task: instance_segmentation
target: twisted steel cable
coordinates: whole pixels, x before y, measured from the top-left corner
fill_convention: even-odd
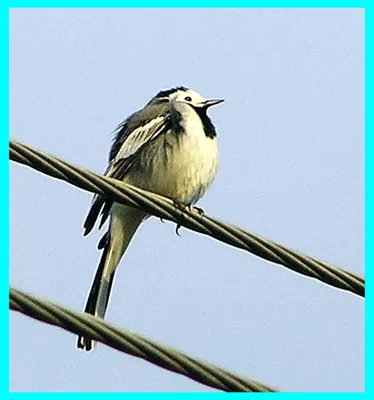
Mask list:
[[[60,159],[10,139],[10,160],[26,165],[43,173],[72,184],[82,189],[95,193],[102,194],[116,202],[139,208],[162,219],[167,219],[192,230],[212,237],[235,247],[240,248],[269,261],[279,264],[296,272],[321,281],[332,286],[354,293],[365,298],[365,279],[358,275],[283,246],[261,236],[249,233],[242,229],[230,224],[217,220],[189,207],[182,209],[174,205],[173,201],[169,199],[124,183],[75,166]]]
[[[278,390],[250,379],[236,375],[216,366],[190,357],[181,352],[143,337],[127,330],[119,329],[88,314],[74,312],[56,304],[15,289],[10,287],[10,309],[20,312],[30,317],[59,327],[78,335],[88,336],[109,346],[127,354],[144,359],[165,369],[178,373],[203,384],[226,392],[277,392]]]

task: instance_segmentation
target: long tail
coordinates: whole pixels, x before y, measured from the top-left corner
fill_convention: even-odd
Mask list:
[[[99,318],[104,319],[108,304],[116,269],[122,257],[137,229],[145,217],[145,214],[135,209],[114,204],[111,211],[110,222],[108,233],[107,233],[102,255],[86,302],[85,312]],[[77,342],[77,347],[89,351],[94,348],[94,342],[90,337],[79,336]]]

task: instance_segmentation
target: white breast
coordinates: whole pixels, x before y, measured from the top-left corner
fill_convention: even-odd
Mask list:
[[[216,136],[212,138],[206,136],[200,118],[190,106],[182,103],[175,108],[182,113],[183,117],[181,124],[185,130],[178,135],[178,144],[175,150],[175,154],[170,160],[170,167],[168,175],[170,175],[170,185],[175,191],[171,197],[176,198],[183,203],[192,204],[196,202],[203,196],[216,175],[218,163],[218,145]]]
[[[183,103],[176,103],[175,108],[182,117],[180,123],[183,128],[181,132],[171,132],[164,134],[162,138],[149,147],[147,160],[144,159],[141,176],[137,174],[127,181],[143,188],[173,199],[185,204],[194,204],[202,197],[215,177],[218,164],[218,152],[217,137],[211,138],[206,136],[200,118],[190,105]]]

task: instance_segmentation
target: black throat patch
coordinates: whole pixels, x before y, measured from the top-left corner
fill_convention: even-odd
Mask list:
[[[196,112],[199,116],[202,122],[203,128],[206,136],[210,138],[213,138],[217,136],[217,134],[214,126],[210,118],[208,117],[206,108],[197,107],[193,107]]]

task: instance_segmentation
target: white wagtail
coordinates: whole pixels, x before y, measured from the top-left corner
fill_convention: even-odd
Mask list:
[[[181,86],[167,90],[161,91],[147,103],[145,107],[131,115],[116,128],[114,140],[109,155],[109,164],[104,175],[167,197],[180,204],[193,205],[203,196],[216,175],[218,160],[218,148],[215,128],[207,114],[208,108],[224,100],[207,100],[195,91]],[[85,312],[104,319],[116,269],[123,255],[138,227],[148,216],[145,212],[121,204],[115,203],[100,195],[95,195],[84,225],[84,235],[90,234],[101,212],[100,228],[109,216],[109,228],[97,247],[103,251],[86,304]],[[93,347],[93,339],[79,336],[77,346],[90,351]]]

